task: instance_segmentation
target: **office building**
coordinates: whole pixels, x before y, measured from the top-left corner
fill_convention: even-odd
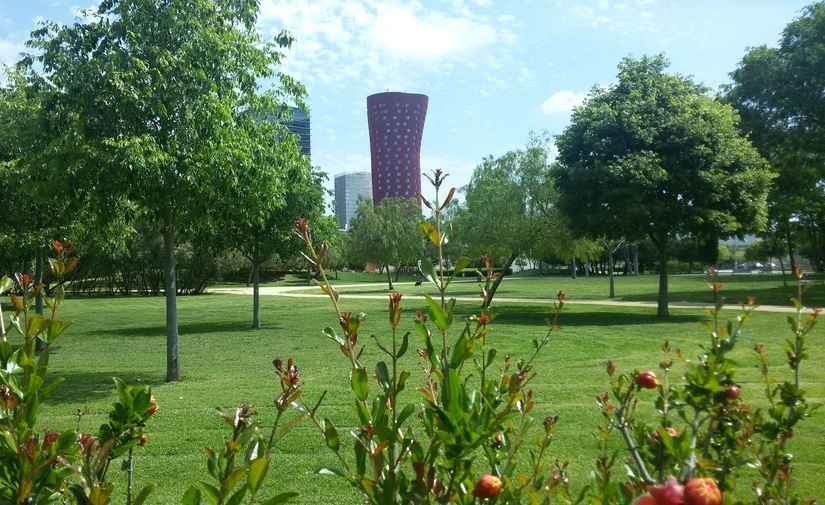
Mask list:
[[[309,156],[311,155],[311,143],[310,120],[309,116],[301,109],[297,107],[292,107],[293,115],[292,121],[289,121],[284,123],[290,131],[290,132],[299,136],[299,141],[298,141],[302,154]]]
[[[371,176],[370,172],[359,172],[343,173],[335,176],[334,184],[335,214],[339,221],[339,228],[343,230],[349,230],[349,222],[356,214],[358,199],[364,197],[372,201],[372,191]]]
[[[420,156],[422,136],[428,105],[427,95],[398,92],[386,92],[367,96],[368,123],[370,140],[372,193],[375,204],[388,197],[416,198],[420,206],[421,179]]]
[[[298,136],[298,144],[301,149],[301,153],[309,157],[311,154],[311,137],[310,118],[303,110],[297,107],[291,107],[292,111],[292,120],[283,122],[290,132]],[[277,122],[280,120],[279,115],[270,113],[266,119],[271,122]]]

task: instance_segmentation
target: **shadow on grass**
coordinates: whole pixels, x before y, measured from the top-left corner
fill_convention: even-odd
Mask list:
[[[791,299],[797,296],[796,288],[777,287],[768,289],[760,288],[757,293],[756,300],[759,305],[775,305],[793,307]],[[699,303],[709,307],[713,304],[707,292],[671,291],[668,296],[671,303]],[[722,292],[727,308],[737,307],[740,303],[747,303],[749,297],[754,295],[754,291],[749,289],[745,286],[737,286],[735,287],[725,287]],[[819,291],[809,290],[804,295],[806,304],[820,305],[825,299]],[[623,295],[621,299],[627,301],[637,301],[656,302],[650,295]]]
[[[232,321],[220,320],[178,324],[179,335],[198,335],[214,333],[242,333],[255,331],[281,329],[282,326],[263,321],[261,330],[251,328],[251,320],[244,319],[243,321]],[[90,335],[104,335],[130,337],[163,337],[167,334],[165,324],[151,326],[97,329],[86,332]]]
[[[672,314],[667,317],[657,317],[654,309],[646,309],[649,313],[629,309],[625,307],[608,307],[602,306],[591,311],[585,306],[580,305],[572,309],[563,308],[558,321],[562,326],[615,326],[632,325],[675,324],[687,322],[697,322],[705,318],[700,314]],[[496,322],[515,325],[524,325],[528,326],[545,325],[545,321],[554,317],[553,308],[546,306],[518,305],[502,305],[497,307],[498,315]]]
[[[118,395],[113,381],[114,376],[121,379],[128,385],[135,385],[148,386],[155,388],[165,383],[158,377],[153,377],[149,374],[141,375],[133,371],[120,371],[114,370],[109,372],[60,372],[56,375],[64,379],[56,388],[47,401],[51,404],[68,404],[77,405],[78,399],[82,398],[84,402],[93,403],[110,398],[113,403]]]

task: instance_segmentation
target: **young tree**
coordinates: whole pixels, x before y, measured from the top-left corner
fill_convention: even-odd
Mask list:
[[[660,274],[657,316],[668,316],[667,269],[669,240],[676,235],[727,236],[738,235],[764,227],[766,212],[765,200],[771,177],[765,162],[736,129],[738,117],[732,109],[708,97],[705,88],[685,77],[664,73],[669,63],[662,55],[634,60],[626,57],[619,66],[618,83],[605,89],[594,88],[585,103],[574,111],[571,124],[557,139],[559,164],[554,172],[560,207],[577,233],[594,237],[635,240],[648,236],[658,248]]]
[[[176,292],[175,243],[183,222],[194,225],[211,214],[209,206],[238,181],[237,174],[250,169],[257,150],[274,149],[275,128],[249,128],[241,126],[292,101],[300,105],[305,92],[298,83],[274,70],[284,56],[279,49],[290,45],[293,39],[284,31],[271,40],[263,41],[255,29],[259,3],[242,0],[106,0],[96,9],[85,12],[89,21],[68,26],[47,23],[34,33],[29,45],[39,52],[29,60],[31,85],[47,93],[48,107],[66,112],[61,134],[53,138],[50,151],[55,177],[72,176],[92,195],[97,215],[111,217],[111,199],[124,197],[162,223],[165,253],[165,282],[167,339],[167,381],[180,380]],[[274,79],[276,84],[264,95],[259,95],[259,82]],[[223,201],[223,205],[243,205],[242,201]]]
[[[788,24],[783,32],[778,48],[763,46],[751,48],[731,75],[734,82],[725,88],[725,97],[741,114],[743,127],[763,156],[768,159],[778,176],[769,197],[770,207],[770,221],[769,232],[782,239],[793,264],[795,251],[794,228],[807,231],[815,257],[810,258],[818,270],[825,269],[825,168],[825,96],[823,92],[825,76],[825,2],[820,1],[805,8],[799,18]]]
[[[371,263],[386,267],[389,290],[393,290],[392,277],[389,266],[393,264],[397,269],[402,265],[412,263],[420,257],[424,249],[424,237],[421,231],[421,211],[415,199],[397,198],[384,198],[376,207],[366,198],[359,199],[356,215],[351,222],[350,241],[350,255],[365,263]]]
[[[548,175],[546,142],[541,138],[532,135],[525,149],[509,152],[499,158],[487,157],[476,168],[468,185],[462,188],[465,200],[457,210],[453,222],[457,239],[468,246],[470,256],[478,258],[485,254],[496,264],[500,265],[502,275],[498,275],[487,289],[487,304],[492,301],[506,271],[521,254],[532,253],[547,256],[552,255],[549,249],[559,252],[559,246],[569,243],[565,228],[555,208],[556,192]]]
[[[295,220],[305,218],[314,223],[320,219],[323,212],[323,182],[325,175],[312,167],[309,158],[300,154],[300,148],[293,137],[285,135],[269,141],[276,143],[274,150],[262,150],[256,154],[263,157],[257,160],[246,170],[238,172],[239,183],[227,188],[227,194],[222,197],[228,201],[243,202],[237,205],[223,205],[218,227],[212,231],[219,234],[229,230],[233,238],[233,244],[252,265],[253,301],[252,328],[257,329],[261,328],[260,311],[260,267],[276,254],[282,258],[289,258],[297,254],[303,244],[294,232]]]

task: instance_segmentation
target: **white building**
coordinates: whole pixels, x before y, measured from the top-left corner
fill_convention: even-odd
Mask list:
[[[363,196],[372,201],[372,188],[371,173],[367,171],[363,172],[356,172],[344,173],[336,175],[334,179],[334,187],[335,213],[339,221],[339,228],[343,230],[348,230],[349,226],[349,222],[356,214],[358,199]]]

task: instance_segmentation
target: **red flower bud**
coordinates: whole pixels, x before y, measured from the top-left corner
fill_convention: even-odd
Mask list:
[[[656,389],[659,385],[657,378],[654,372],[650,371],[645,371],[647,372],[642,372],[635,377],[635,382],[640,388],[647,389]]]
[[[710,478],[695,478],[688,481],[684,487],[684,505],[720,505],[722,502],[722,496],[714,480]]]
[[[503,486],[502,481],[497,477],[490,474],[486,474],[481,477],[475,487],[474,492],[474,496],[484,499],[487,498],[494,498],[500,493]]]
[[[648,490],[656,505],[682,505],[683,502],[684,490],[683,486],[677,481],[675,477],[670,476],[664,485],[658,486],[649,486]]]

